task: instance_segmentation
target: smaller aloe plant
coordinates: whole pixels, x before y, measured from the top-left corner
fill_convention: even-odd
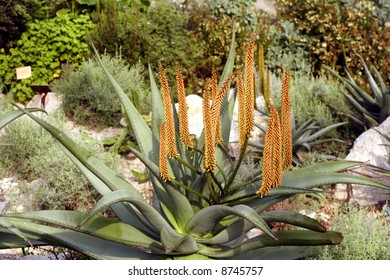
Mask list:
[[[316,123],[313,117],[298,126],[295,121],[293,110],[289,111],[285,109],[291,107],[288,103],[289,97],[289,92],[290,74],[287,68],[286,74],[283,80],[282,91],[282,105],[281,112],[286,111],[286,114],[291,114],[291,120],[284,115],[283,119],[292,121],[291,122],[292,156],[293,154],[292,161],[297,165],[303,165],[301,157],[303,152],[311,150],[314,146],[331,142],[343,142],[343,140],[331,138],[332,139],[322,137],[331,130],[343,125],[347,122],[342,122],[334,124],[321,128],[315,125]],[[267,108],[270,108],[269,100],[271,95],[270,90],[270,72],[264,70],[264,60],[262,46],[260,46],[259,57],[259,88],[264,97]],[[264,145],[257,143],[250,142],[249,144],[263,152],[264,148]],[[259,124],[255,124],[255,126],[265,132],[266,132],[266,128]],[[321,155],[326,158],[326,155]],[[287,129],[285,133],[287,133]]]
[[[349,72],[346,70],[347,78],[343,78],[334,70],[327,66],[322,66],[341,82],[344,87],[346,88],[347,92],[341,91],[351,106],[357,113],[356,115],[344,113],[348,118],[362,128],[362,130],[377,126],[390,116],[390,88],[386,87],[385,83],[377,69],[373,66],[374,78],[364,60],[359,56],[362,62],[367,79],[372,93],[367,92],[359,86],[353,79]]]

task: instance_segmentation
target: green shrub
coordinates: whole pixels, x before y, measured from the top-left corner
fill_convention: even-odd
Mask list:
[[[1,155],[0,162],[1,169],[8,170],[8,176],[17,176],[20,180],[29,182],[39,179],[39,187],[34,192],[33,199],[39,208],[44,209],[62,209],[81,210],[89,209],[98,197],[98,193],[93,189],[85,178],[81,175],[79,171],[62,151],[51,135],[47,133],[40,127],[30,119],[23,118],[6,127],[0,139],[0,143],[5,143],[12,144],[12,146],[0,146],[0,151]],[[117,164],[115,159],[107,157],[103,152],[103,148],[101,144],[91,139],[85,139],[79,138],[78,143],[106,162],[114,168]],[[50,122],[64,128],[64,117],[51,118]]]
[[[251,0],[228,1],[222,0],[215,1],[211,0],[201,1],[191,0],[186,3],[184,8],[184,12],[189,15],[188,28],[193,31],[193,36],[199,44],[197,50],[202,58],[196,61],[196,68],[192,70],[192,75],[196,77],[197,81],[194,85],[198,91],[205,78],[211,76],[212,67],[216,67],[217,73],[222,71],[227,59],[232,37],[233,25],[235,28],[235,41],[238,46],[244,46],[249,40],[251,32],[257,29],[260,33],[259,36],[262,37],[265,30],[259,26],[258,15],[254,6],[255,1]],[[243,48],[237,48],[237,53],[235,63],[236,67],[242,67],[244,63],[244,52]]]
[[[9,92],[13,94],[18,102],[25,103],[32,98],[34,94],[28,86],[32,83],[39,83],[48,84],[58,77],[61,71],[61,63],[71,63],[76,66],[81,62],[83,57],[88,53],[88,45],[86,41],[88,33],[93,27],[89,15],[83,14],[78,15],[70,13],[66,10],[60,10],[55,18],[38,21],[29,24],[28,29],[7,53],[4,49],[0,49],[0,71],[5,74],[0,76],[0,83],[4,84]],[[22,66],[32,66],[32,78],[17,81],[15,78],[15,69]]]
[[[390,7],[387,1],[354,1],[350,0],[346,1],[332,0],[327,1],[311,0],[278,0],[277,4],[279,16],[284,20],[291,21],[302,34],[308,36],[309,40],[308,44],[312,60],[315,64],[315,70],[319,71],[322,64],[328,65],[332,67],[336,67],[341,70],[347,69],[356,75],[362,74],[362,67],[358,60],[354,59],[355,54],[359,54],[376,67],[381,73],[390,73],[389,48],[385,48],[390,44],[390,32],[389,15]],[[390,79],[389,74],[384,79],[388,81]]]
[[[389,222],[386,212],[378,213],[376,218],[373,213],[367,213],[367,209],[359,209],[355,207],[349,206],[341,210],[336,217],[332,229],[340,232],[344,235],[344,240],[340,245],[324,247],[318,259],[327,260],[390,260],[390,255]]]
[[[309,60],[310,55],[308,49],[308,37],[300,34],[295,28],[293,23],[286,21],[269,26],[270,27],[265,42],[265,58],[268,69],[275,73],[281,74],[286,67],[295,72],[306,73],[311,73],[312,67],[310,59]]]
[[[81,64],[80,68],[75,71],[70,67],[65,67],[61,78],[53,83],[53,89],[64,96],[63,103],[63,110],[69,117],[73,117],[78,124],[101,127],[105,126],[118,125],[122,115],[119,100],[101,68],[96,60],[92,59],[88,59]],[[124,60],[118,55],[112,57],[106,54],[102,56],[104,62],[113,74],[120,85],[129,98],[132,100],[139,111],[146,114],[151,111],[148,86],[144,81],[142,65],[139,63],[131,67],[127,66]]]
[[[147,9],[140,10],[139,6],[135,5],[130,5],[120,8],[118,2],[110,0],[104,7],[101,12],[96,14],[94,18],[97,28],[92,37],[97,49],[103,52],[105,49],[109,54],[114,55],[121,47],[124,59],[131,65],[135,64],[141,61],[147,74],[148,65],[157,65],[158,62],[162,62],[169,69],[173,69],[176,62],[189,71],[194,67],[195,63],[200,60],[202,51],[195,39],[187,29],[188,16],[181,12],[177,6],[169,1],[163,0],[156,1]],[[168,70],[169,77],[174,77],[174,71]],[[185,78],[189,77],[188,72],[185,72]]]

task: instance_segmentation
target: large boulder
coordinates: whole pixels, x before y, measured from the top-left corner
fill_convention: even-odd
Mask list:
[[[352,148],[346,159],[363,162],[381,168],[390,172],[390,144],[386,138],[382,136],[379,132],[386,134],[390,132],[390,117],[377,127],[367,130],[356,139]],[[339,201],[349,201],[354,202],[362,206],[372,206],[376,204],[390,201],[390,193],[385,193],[385,190],[373,187],[354,185],[348,186],[344,184],[338,184],[335,189],[334,198]],[[372,176],[378,181],[390,186],[390,180],[379,176],[367,167],[363,167],[353,171],[370,176]]]

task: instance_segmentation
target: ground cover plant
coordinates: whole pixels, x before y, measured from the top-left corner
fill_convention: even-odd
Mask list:
[[[80,173],[80,172],[61,150],[53,138],[34,122],[30,119],[22,118],[6,127],[0,138],[0,143],[8,144],[0,147],[1,156],[0,161],[0,165],[5,176],[18,178],[20,185],[26,186],[21,188],[21,193],[24,193],[27,198],[23,199],[22,194],[9,194],[12,205],[11,209],[15,208],[21,204],[25,204],[24,210],[53,209],[88,210],[96,201],[99,197],[98,193]],[[116,170],[117,160],[113,155],[108,156],[103,150],[103,146],[91,138],[79,136],[76,141],[81,146],[87,149],[93,154],[112,168]],[[64,116],[60,115],[56,116],[51,116],[48,121],[65,131],[70,131],[65,127]],[[32,190],[28,189],[28,186],[32,186],[32,181],[36,187]]]
[[[119,99],[113,89],[96,59],[85,59],[77,69],[70,66],[64,68],[61,77],[53,83],[52,87],[54,91],[63,96],[63,100],[62,109],[69,118],[74,120],[77,124],[100,128],[111,126],[119,126],[122,116]],[[127,65],[121,54],[117,53],[114,57],[105,53],[101,56],[104,63],[126,94],[141,113],[146,115],[151,111],[150,100],[150,91],[144,79],[143,72],[143,67],[139,62],[131,67]]]
[[[118,95],[136,138],[139,149],[131,150],[147,167],[154,190],[155,199],[151,206],[145,201],[135,188],[60,130],[33,114],[40,109],[20,109],[7,113],[0,118],[0,128],[25,114],[46,130],[59,142],[59,146],[96,189],[102,197],[89,212],[50,210],[0,216],[0,248],[19,247],[48,244],[60,245],[74,249],[96,259],[292,259],[306,256],[306,246],[331,245],[342,242],[342,236],[339,232],[328,231],[316,220],[294,212],[286,211],[272,211],[270,207],[296,194],[316,192],[315,187],[341,182],[365,184],[383,188],[387,187],[369,179],[341,172],[360,164],[352,161],[339,161],[327,162],[291,170],[292,151],[289,88],[290,77],[287,70],[283,76],[281,113],[275,107],[271,99],[267,99],[270,118],[267,126],[261,172],[254,174],[248,181],[237,183],[235,178],[247,154],[248,139],[253,128],[254,96],[254,63],[255,33],[245,48],[245,63],[243,71],[233,72],[235,52],[233,38],[228,61],[219,79],[214,69],[210,78],[206,80],[203,95],[204,130],[202,136],[195,141],[189,135],[185,101],[185,90],[179,65],[175,68],[179,101],[179,110],[175,111],[171,101],[172,95],[163,65],[159,64],[158,68],[161,94],[150,69],[153,120],[150,127],[101,61],[103,69]],[[239,141],[241,152],[237,161],[231,161],[224,145],[228,141],[234,104],[236,95],[239,103]],[[269,228],[269,222],[284,222],[307,230],[286,230],[275,232]],[[263,231],[262,235],[242,241],[248,231],[256,227]],[[230,96],[226,94],[233,80],[237,83],[234,94]],[[113,214],[106,216],[101,213],[110,208]]]
[[[340,208],[331,227],[335,230],[339,231],[343,233],[344,239],[342,243],[334,247],[326,246],[320,250],[319,259],[324,260],[388,260],[390,257],[389,245],[390,247],[389,230],[389,209],[386,204],[382,211],[377,211],[355,207],[351,205],[347,205]]]

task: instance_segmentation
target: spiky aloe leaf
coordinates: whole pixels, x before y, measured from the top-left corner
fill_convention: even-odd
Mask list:
[[[277,210],[273,210],[275,211],[270,211],[263,214],[262,215],[263,219],[268,223],[269,222],[280,222],[289,224],[297,226],[315,231],[321,232],[325,232],[326,228],[316,220],[304,215],[297,213],[289,211]]]
[[[307,230],[302,231],[296,230],[278,232],[277,235],[278,239],[273,239],[265,235],[263,235],[256,237],[237,245],[225,246],[204,247],[198,252],[212,258],[222,259],[232,258],[260,248],[264,248],[276,246],[307,246],[330,245],[340,244],[343,238],[340,233],[330,231],[323,233],[315,232]]]
[[[192,235],[172,235],[172,232],[171,232],[165,228],[164,227],[161,231],[161,241],[165,249],[165,253],[168,254],[174,254],[175,252],[179,254],[192,254],[198,251],[199,249],[196,241]]]
[[[252,223],[258,227],[271,237],[275,237],[274,233],[270,229],[261,217],[251,208],[245,205],[237,205],[233,207],[229,207],[221,205],[214,205],[202,209],[194,215],[185,227],[185,231],[193,234],[201,238],[208,234],[210,234],[213,230],[223,218],[230,216],[236,216],[246,220]]]
[[[5,249],[14,248],[12,249],[19,248],[24,248],[28,246],[28,242],[25,241],[18,236],[12,233],[6,232],[4,232],[4,229],[0,228],[0,249]],[[45,242],[36,240],[33,240],[31,236],[29,236],[24,238],[29,238],[30,241],[33,246],[42,246],[49,245]],[[38,235],[35,238],[39,239]]]
[[[313,134],[310,135],[305,137],[300,138],[294,143],[304,143],[306,142],[310,144],[311,142],[320,137],[326,133],[331,130],[347,123],[348,122],[343,122],[339,123],[333,124],[319,130]]]
[[[368,81],[373,92],[380,105],[384,104],[383,103],[383,95],[374,79],[371,74],[365,62],[362,58],[362,57],[358,55],[363,65]]]
[[[252,250],[242,254],[229,259],[240,260],[293,260],[300,259],[304,258],[308,256],[308,248],[305,246],[274,246],[270,247],[266,247]]]
[[[42,109],[34,108],[30,109],[24,109],[26,111],[19,110],[16,110],[8,112],[0,116],[0,129],[1,129],[5,126],[11,122],[24,115],[25,113],[25,111],[29,112],[46,112]]]
[[[79,225],[80,227],[100,212],[106,209],[112,205],[121,202],[128,202],[135,207],[142,216],[149,222],[149,226],[155,229],[156,232],[160,232],[162,228],[172,228],[163,217],[150,205],[144,201],[144,200],[134,196],[132,192],[124,189],[122,190],[117,190],[109,193],[103,196],[95,205],[92,209],[80,223]]]
[[[145,253],[139,250],[134,249],[126,245],[93,236],[89,234],[85,234],[80,232],[61,228],[53,227],[26,221],[21,219],[12,220],[12,224],[24,232],[32,232],[41,237],[41,239],[50,244],[60,244],[65,247],[71,248],[95,259],[117,259],[115,260],[124,259],[151,259],[157,257],[154,255]]]
[[[154,75],[150,66],[149,64],[149,74],[151,87],[152,107],[152,130],[156,138],[159,139],[160,126],[164,121],[164,116],[163,105],[160,92],[159,91],[156,83],[154,77]],[[158,147],[152,147],[156,150],[158,150]],[[156,162],[157,158],[153,160]]]
[[[245,220],[241,219],[240,219],[226,227],[214,236],[207,238],[199,238],[197,241],[200,243],[209,245],[218,244],[224,244],[234,240],[238,238],[242,235],[247,232],[248,229],[245,226]],[[248,228],[253,227],[253,224],[249,223],[248,224]]]
[[[163,247],[159,241],[159,236],[151,237],[143,231],[140,230],[131,225],[116,220],[101,216],[94,216],[81,227],[78,226],[87,215],[84,213],[74,211],[54,210],[47,210],[43,211],[38,211],[20,214],[16,214],[2,218],[15,225],[15,221],[24,221],[27,223],[45,224],[57,228],[62,228],[80,232],[89,235],[115,242],[129,246],[134,246],[146,248],[158,253],[164,253]],[[22,233],[23,235],[28,237],[32,234],[38,234],[31,230],[28,234]],[[35,239],[38,237],[33,237],[31,238]]]

